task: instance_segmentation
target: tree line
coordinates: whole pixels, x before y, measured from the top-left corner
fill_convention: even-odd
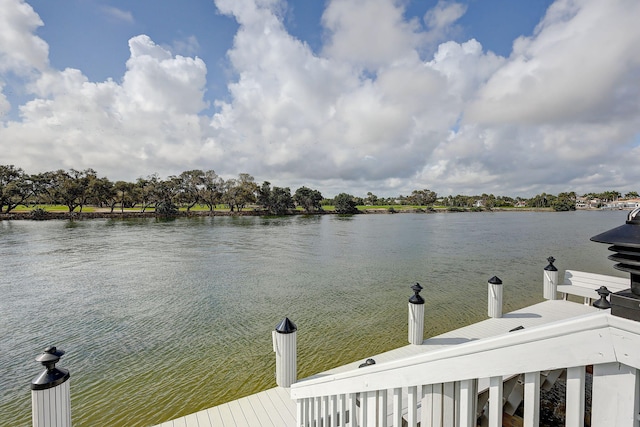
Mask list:
[[[137,207],[143,212],[150,210],[163,214],[175,213],[181,207],[189,211],[197,205],[205,206],[212,212],[218,205],[225,205],[231,211],[239,211],[249,206],[257,206],[266,212],[277,215],[284,214],[295,208],[300,208],[309,213],[321,211],[323,206],[332,205],[337,213],[356,213],[358,206],[382,206],[397,205],[430,206],[436,204],[451,210],[473,208],[490,208],[525,206],[537,208],[553,208],[557,210],[575,210],[576,193],[570,192],[554,195],[543,193],[528,199],[486,194],[471,196],[462,195],[438,197],[437,193],[428,189],[413,190],[410,195],[384,198],[368,192],[365,198],[345,193],[339,194],[332,199],[327,199],[317,190],[302,186],[292,193],[289,187],[272,186],[268,180],[258,185],[250,174],[240,173],[237,178],[223,179],[212,170],[190,170],[162,179],[156,174],[138,178],[135,182],[119,181],[114,182],[105,177],[99,177],[94,169],[77,170],[73,169],[52,171],[35,174],[26,174],[21,168],[10,165],[0,165],[0,212],[8,213],[21,205],[65,205],[70,213],[87,205],[109,208],[111,212],[117,209],[122,211]],[[590,193],[583,196],[609,202],[619,198],[623,195],[615,190],[601,193]],[[629,192],[624,197],[639,197],[637,192]]]
[[[138,207],[143,212],[150,210],[163,214],[173,214],[181,207],[189,211],[196,205],[206,206],[211,212],[220,204],[226,205],[232,211],[239,211],[250,205],[257,204],[269,213],[282,214],[298,206],[306,212],[310,213],[320,210],[323,198],[320,192],[303,186],[299,188],[292,195],[290,189],[273,186],[266,181],[259,187],[251,175],[242,172],[237,178],[224,180],[213,171],[189,170],[163,180],[156,174],[138,178],[135,182],[119,181],[114,182],[105,177],[99,177],[95,170],[59,170],[30,175],[12,165],[0,165],[0,212],[8,213],[20,205],[65,205],[71,213],[77,209],[80,213],[86,205],[110,208],[111,213],[116,209],[122,210]]]

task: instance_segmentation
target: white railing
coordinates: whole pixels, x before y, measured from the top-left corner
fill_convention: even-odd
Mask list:
[[[538,426],[541,372],[566,368],[566,426],[583,426],[585,411],[585,373],[587,365],[593,365],[591,425],[595,427],[629,426],[637,427],[640,356],[640,323],[612,316],[608,310],[538,327],[462,344],[404,359],[374,365],[346,372],[304,380],[291,385],[291,397],[297,401],[297,427],[347,426],[352,427],[421,426],[475,426],[480,410],[488,411],[489,427],[502,426],[503,407],[505,395],[505,380],[523,373],[524,426]],[[478,388],[488,388],[488,402],[479,397]]]

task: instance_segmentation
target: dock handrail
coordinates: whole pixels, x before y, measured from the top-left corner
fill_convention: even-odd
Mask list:
[[[529,382],[537,383],[539,391],[540,371],[569,368],[571,377],[581,374],[582,397],[577,399],[582,401],[573,417],[582,420],[584,408],[584,370],[587,365],[594,365],[594,372],[600,372],[600,368],[611,370],[611,366],[624,365],[637,378],[637,370],[640,366],[640,323],[609,315],[609,311],[603,311],[537,327],[461,344],[390,362],[377,364],[366,368],[303,380],[291,385],[291,397],[298,402],[298,426],[313,425],[306,420],[318,419],[332,413],[331,402],[336,401],[335,407],[340,407],[340,399],[354,400],[358,393],[361,406],[359,426],[387,425],[386,418],[399,419],[398,414],[390,414],[386,407],[387,395],[397,396],[399,389],[408,389],[408,426],[417,425],[415,402],[425,397],[427,387],[437,386],[440,392],[438,413],[443,409],[443,392],[447,383],[452,390],[475,390],[475,394],[467,392],[466,403],[460,400],[464,394],[456,397],[454,418],[467,420],[456,425],[471,425],[476,416],[477,379],[490,378],[491,388],[502,387],[502,377],[525,373],[525,391]],[[594,380],[594,411],[604,417],[610,415],[605,403],[598,404],[595,397],[600,394],[595,389],[603,380]],[[538,415],[527,413],[527,407],[533,407],[536,413],[539,402],[525,398],[525,419]],[[637,403],[637,390],[629,392]],[[569,391],[567,399],[576,399]],[[500,423],[502,418],[502,401],[500,407]],[[338,414],[332,419],[337,422],[340,418]],[[351,420],[355,422],[355,414],[353,410]],[[499,419],[495,414],[489,419]],[[467,407],[465,414],[459,411]]]

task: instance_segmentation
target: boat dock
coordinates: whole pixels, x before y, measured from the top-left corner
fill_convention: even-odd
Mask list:
[[[377,355],[362,355],[364,359],[314,375],[310,379],[358,369],[359,365],[371,358],[378,364],[402,359],[473,341],[510,333],[517,333],[523,329],[528,329],[547,324],[594,313],[599,310],[591,306],[563,300],[549,300],[503,315],[499,318],[492,318],[426,339],[421,345],[408,345]],[[155,427],[260,427],[264,426],[283,427],[296,427],[296,401],[290,397],[290,388],[276,387],[265,391],[160,424]],[[479,391],[486,387],[479,385]]]

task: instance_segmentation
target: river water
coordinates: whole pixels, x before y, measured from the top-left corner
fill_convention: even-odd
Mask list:
[[[518,212],[334,216],[252,217],[205,217],[162,222],[153,219],[65,221],[0,221],[0,426],[31,426],[30,382],[43,369],[34,359],[47,345],[55,345],[67,351],[58,365],[71,371],[72,415],[74,426],[149,426],[275,386],[275,357],[272,351],[271,330],[286,316],[298,325],[298,375],[302,377],[407,344],[407,300],[412,294],[410,286],[420,281],[426,301],[426,337],[487,318],[486,281],[495,274],[504,281],[504,312],[542,301],[542,270],[552,254],[558,268],[624,276],[612,268],[606,245],[590,242],[589,237],[624,223],[626,211],[560,213]]]

